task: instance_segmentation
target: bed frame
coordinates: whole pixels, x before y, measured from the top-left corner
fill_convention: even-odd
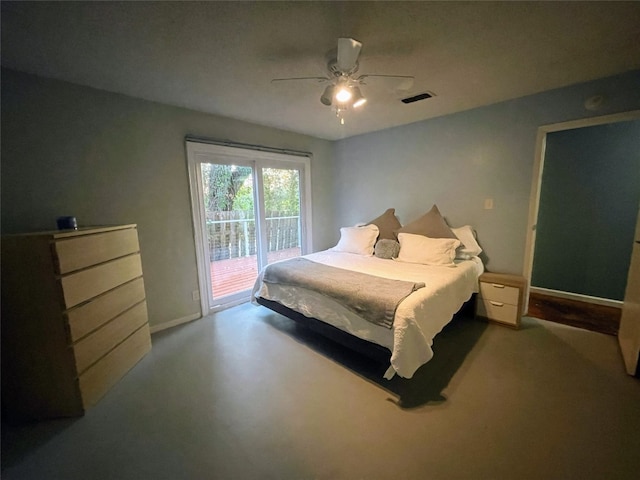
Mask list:
[[[311,317],[306,316],[275,301],[265,299],[261,297],[256,297],[256,301],[267,308],[280,314],[290,319],[314,332],[322,335],[377,362],[384,364],[388,364],[391,357],[391,352],[386,348],[371,342],[363,340],[322,321]]]
[[[265,299],[261,297],[256,297],[256,301],[261,305],[290,319],[314,332],[318,333],[381,364],[389,364],[391,356],[391,352],[386,348],[376,344],[359,338],[322,321],[311,317],[306,316],[275,301]],[[463,304],[462,308],[453,316],[474,316],[476,295],[474,293],[470,300]]]

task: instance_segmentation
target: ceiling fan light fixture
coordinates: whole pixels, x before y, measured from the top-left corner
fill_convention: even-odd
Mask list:
[[[352,91],[353,95],[353,100],[352,107],[357,108],[363,105],[367,102],[367,100],[362,94],[359,87],[353,87]]]
[[[339,88],[335,95],[335,98],[338,103],[346,103],[352,98],[352,94],[348,87],[343,86]]]
[[[331,106],[334,93],[335,87],[334,85],[328,85],[325,89],[323,93],[320,98],[321,103],[327,106]]]

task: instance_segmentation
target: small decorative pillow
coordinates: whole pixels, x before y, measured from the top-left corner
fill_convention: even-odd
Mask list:
[[[454,265],[454,261],[456,254],[456,249],[461,245],[460,241],[456,239],[440,238],[432,238],[421,235],[403,233],[399,233],[400,251],[397,260],[402,262],[423,264],[428,265],[436,265],[449,266]]]
[[[374,251],[374,255],[379,258],[386,259],[391,259],[397,257],[400,249],[400,245],[397,241],[388,239],[379,239],[375,245]]]
[[[475,233],[472,227],[468,225],[456,228],[452,228],[452,231],[461,242],[461,246],[457,250],[456,257],[462,259],[470,259],[471,257],[478,256],[482,251],[482,249],[477,242],[475,237]]]
[[[347,227],[342,227],[340,230],[341,237],[337,245],[329,250],[371,256],[374,252],[374,246],[379,233],[379,228],[375,225],[365,225],[367,226]]]

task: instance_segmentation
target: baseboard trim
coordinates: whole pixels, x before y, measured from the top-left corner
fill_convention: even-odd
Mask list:
[[[150,326],[150,333],[153,334],[166,329],[170,328],[193,321],[203,317],[198,313],[183,317],[170,321],[161,323],[161,324]]]
[[[588,303],[612,307],[618,308],[622,308],[624,302],[616,300],[603,298],[569,292],[560,291],[538,287],[530,286],[530,292],[534,293],[572,300]]]

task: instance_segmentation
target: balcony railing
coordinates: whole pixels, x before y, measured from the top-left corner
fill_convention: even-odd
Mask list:
[[[232,212],[212,212],[207,220],[207,232],[213,296],[217,298],[245,290],[251,287],[257,275],[256,242],[256,227],[252,212],[236,211]],[[300,216],[284,212],[269,212],[266,218],[267,259],[269,263],[280,259],[289,258],[300,255]]]
[[[214,261],[255,255],[257,246],[256,241],[256,225],[252,212],[238,211],[230,212],[212,212],[207,219],[208,244],[210,260]],[[287,212],[269,212],[266,217],[266,229],[267,251],[272,252],[294,248],[300,246],[300,215],[292,215]]]

